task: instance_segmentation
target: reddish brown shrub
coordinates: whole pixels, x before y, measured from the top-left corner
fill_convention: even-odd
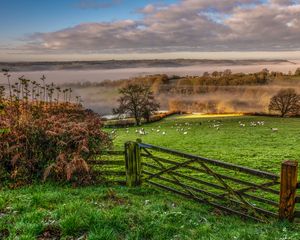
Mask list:
[[[66,104],[44,105],[17,103],[16,105],[6,104],[0,118],[0,129],[4,129],[0,134],[0,171],[3,180],[14,180],[14,184],[31,182],[34,179],[45,179],[50,176],[57,180],[63,180],[74,181],[81,183],[89,179],[89,167],[86,161],[94,154],[111,146],[111,141],[106,133],[101,130],[102,124],[99,116],[91,111],[85,110],[78,105]]]

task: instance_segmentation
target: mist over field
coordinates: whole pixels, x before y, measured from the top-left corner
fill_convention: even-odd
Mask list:
[[[188,76],[202,76],[204,72],[222,71],[229,69],[234,73],[255,73],[265,69],[275,72],[280,72],[287,74],[290,72],[294,73],[296,69],[300,67],[300,61],[270,60],[242,60],[238,61],[212,60],[159,60],[149,61],[145,60],[143,61],[114,61],[95,63],[53,63],[25,64],[19,63],[7,65],[12,69],[12,78],[16,79],[23,75],[29,79],[39,81],[41,76],[45,75],[48,83],[54,83],[66,87],[71,86],[74,91],[74,96],[79,94],[82,98],[85,106],[103,115],[107,115],[112,113],[112,109],[117,106],[118,91],[118,87],[113,87],[99,86],[100,83],[109,80],[115,81],[122,79],[128,79],[158,74],[166,74],[170,76],[176,75],[181,77]],[[275,81],[266,86],[227,86],[219,87],[218,91],[202,94],[191,94],[187,95],[172,93],[158,93],[157,97],[160,103],[162,110],[168,110],[178,101],[184,102],[184,108],[188,111],[195,112],[212,111],[212,109],[205,108],[202,104],[214,103],[213,111],[221,112],[263,112],[267,111],[267,107],[271,96],[282,88],[292,87],[296,88],[300,93],[300,81]],[[3,62],[0,67],[7,67]]]

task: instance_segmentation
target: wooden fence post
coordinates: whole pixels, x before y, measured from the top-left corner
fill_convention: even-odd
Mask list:
[[[138,144],[139,140],[136,142],[126,142],[125,145],[125,152],[126,172],[126,185],[130,187],[134,187],[142,185],[141,184],[142,167],[141,164],[141,157],[140,148]]]
[[[282,220],[286,219],[292,222],[294,219],[295,203],[295,199],[297,187],[298,162],[296,161],[286,161],[282,163],[281,169],[280,190],[280,197],[279,214],[279,218]]]

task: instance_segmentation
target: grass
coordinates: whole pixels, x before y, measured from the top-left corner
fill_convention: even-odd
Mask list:
[[[239,217],[226,215],[209,207],[145,185],[141,188],[137,188],[94,186],[74,189],[68,186],[58,186],[50,183],[43,185],[36,185],[15,190],[4,189],[0,190],[0,240],[9,233],[8,239],[35,239],[50,236],[60,239],[77,239],[81,237],[89,239],[223,239],[249,239],[253,240],[260,239],[300,239],[300,225],[274,221],[267,224],[263,224],[241,219]],[[122,149],[125,141],[142,138],[143,142],[166,147],[203,156],[263,170],[279,173],[281,162],[285,159],[300,159],[299,145],[300,135],[300,119],[292,118],[288,119],[246,116],[238,116],[205,118],[201,116],[188,116],[171,117],[159,122],[143,126],[149,134],[141,136],[135,131],[142,128],[117,129],[114,139],[116,149]],[[251,127],[250,123],[264,120],[264,126]],[[271,132],[273,127],[278,128],[278,132]],[[219,130],[212,125],[220,123]],[[245,127],[240,127],[240,123],[246,123]]]
[[[167,147],[173,149],[197,155],[220,160],[275,173],[279,173],[281,162],[287,159],[291,160],[300,160],[299,142],[300,140],[300,118],[281,118],[253,116],[208,117],[206,118],[200,115],[186,115],[179,117],[171,117],[155,123],[142,126],[150,134],[144,135],[135,132],[142,127],[128,129],[128,134],[125,128],[118,129],[114,135],[114,143],[116,149],[122,149],[125,141],[141,138],[143,142],[159,146]],[[264,125],[254,127],[250,126],[251,122],[258,122],[264,121]],[[220,122],[219,130],[213,127],[214,124],[218,124]],[[278,132],[273,132],[270,128],[278,128]],[[245,127],[241,127],[239,122],[247,124]],[[183,131],[177,131],[177,129],[183,129]],[[182,132],[187,132],[186,136]],[[165,131],[165,135],[161,134]],[[106,130],[111,132],[111,129]]]
[[[45,185],[37,185],[16,190],[1,190],[0,195],[0,240],[7,232],[11,233],[7,239],[56,239],[75,239],[87,237],[87,239],[195,239],[271,239],[300,239],[299,227],[285,222],[266,224],[261,224],[242,220],[237,217],[224,215],[217,211],[211,211],[207,206],[184,200],[181,198],[146,187],[133,189],[122,187],[116,187],[110,188],[97,186],[74,189],[67,186],[58,186],[47,184]],[[53,238],[44,238],[49,235]]]

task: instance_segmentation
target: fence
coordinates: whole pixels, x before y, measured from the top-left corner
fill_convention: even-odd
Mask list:
[[[124,166],[124,156],[125,152],[123,151],[103,151],[98,154],[94,156],[94,158],[88,161],[88,162],[92,169],[92,173],[95,181],[97,184],[97,182],[111,184],[126,185],[126,172]]]
[[[110,159],[96,159],[91,163],[97,166],[101,166],[99,176],[111,176],[114,182],[125,184],[130,187],[139,186],[146,183],[162,189],[182,196],[186,198],[210,205],[216,209],[258,221],[268,222],[270,218],[278,218],[293,221],[295,217],[300,217],[300,212],[295,211],[296,202],[300,202],[300,198],[296,196],[296,191],[300,186],[297,182],[297,174],[298,164],[294,161],[286,161],[282,164],[280,176],[275,174],[220,161],[197,156],[161,147],[143,143],[139,139],[135,142],[129,142],[125,143],[125,151],[106,152],[104,156]],[[117,167],[113,170],[103,170],[102,166],[112,166]],[[123,156],[123,159],[111,160],[113,156]],[[124,180],[126,174],[126,183]]]

